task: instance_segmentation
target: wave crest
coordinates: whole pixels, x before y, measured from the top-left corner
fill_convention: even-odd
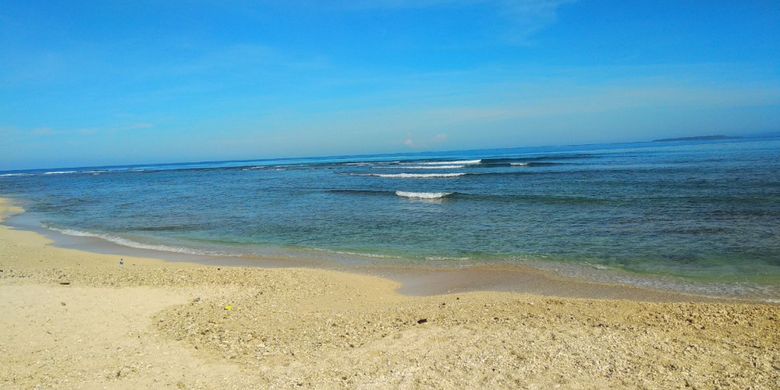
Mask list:
[[[69,174],[78,173],[78,171],[51,171],[43,173],[45,175],[54,175],[65,174]]]
[[[410,198],[415,199],[443,199],[454,194],[451,192],[416,192],[396,191],[395,194],[400,197]]]
[[[460,169],[465,168],[465,165],[415,165],[413,166],[404,166],[401,168],[406,169]],[[396,167],[389,167],[392,168],[398,168]]]
[[[473,160],[466,160],[444,161],[437,161],[419,162],[419,164],[424,165],[474,165],[483,163],[481,159],[477,159]]]
[[[466,175],[466,173],[422,173],[418,174],[412,173],[398,173],[396,174],[357,174],[357,176],[369,176],[385,178],[410,179],[419,179],[442,178],[449,178],[458,177]]]

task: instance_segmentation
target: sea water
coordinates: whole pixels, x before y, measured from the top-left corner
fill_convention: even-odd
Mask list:
[[[748,289],[776,299],[780,282],[780,138],[747,138],[701,142],[690,141],[526,148],[387,155],[76,168],[0,172],[0,195],[19,200],[42,227],[70,235],[96,237],[127,246],[176,252],[247,257],[281,253],[337,257],[408,266],[460,267],[487,263],[522,264],[554,269],[588,269],[596,273],[616,272],[633,281],[672,278],[730,291]]]

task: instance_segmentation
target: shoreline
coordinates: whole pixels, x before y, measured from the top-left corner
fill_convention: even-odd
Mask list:
[[[223,267],[127,256],[121,266],[117,257],[52,246],[52,241],[36,233],[9,228],[0,222],[0,332],[0,388],[19,388],[299,388],[430,387],[443,388],[614,388],[733,387],[771,388],[780,381],[780,305],[689,300],[673,302],[555,297],[515,292],[476,291],[424,296],[401,295],[399,282],[377,276],[311,268]],[[21,211],[0,200],[0,215]]]
[[[36,220],[24,220],[25,210],[9,199],[0,197],[0,208],[4,201],[17,211],[0,219],[0,224],[15,229],[32,232],[51,240],[52,247],[118,257],[129,257],[153,259],[164,262],[183,263],[213,267],[244,267],[266,269],[282,268],[289,269],[301,268],[326,270],[385,278],[399,284],[397,291],[401,294],[411,296],[426,296],[470,292],[506,292],[565,298],[620,299],[653,302],[733,302],[778,304],[775,299],[710,295],[700,293],[633,285],[616,282],[607,282],[581,276],[574,277],[522,264],[480,264],[463,267],[427,267],[422,265],[374,264],[316,258],[316,254],[306,258],[292,254],[283,257],[265,256],[233,256],[202,255],[132,247],[126,246],[97,237],[77,237],[41,227]],[[23,221],[9,223],[10,218]],[[586,266],[574,266],[582,270]]]

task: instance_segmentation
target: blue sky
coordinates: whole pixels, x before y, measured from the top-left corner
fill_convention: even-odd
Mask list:
[[[775,1],[688,1],[488,0],[224,1],[46,2],[3,1],[0,20],[0,169],[416,151],[628,141],[705,134],[743,135],[780,130],[780,2]]]

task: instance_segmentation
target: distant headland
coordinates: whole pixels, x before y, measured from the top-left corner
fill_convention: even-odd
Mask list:
[[[708,141],[719,140],[738,139],[742,137],[719,135],[708,135],[706,136],[698,136],[684,137],[674,138],[656,139],[651,142],[664,142],[685,141]]]

